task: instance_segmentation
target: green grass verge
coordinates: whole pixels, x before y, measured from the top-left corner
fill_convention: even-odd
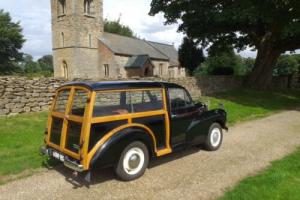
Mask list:
[[[9,175],[16,174],[27,170],[27,171],[41,167],[43,162],[43,158],[39,154],[38,148],[43,144],[44,135],[44,131],[46,126],[47,117],[47,113],[35,113],[31,114],[25,114],[17,116],[9,117],[1,117],[0,120],[0,184],[4,176]]]
[[[300,149],[292,154],[286,157],[281,160],[272,162],[272,164],[269,168],[255,176],[246,178],[242,181],[231,191],[226,192],[224,196],[218,199],[221,200],[295,200],[300,199]]]
[[[294,90],[277,92],[263,91],[245,90],[238,90],[227,92],[221,93],[212,97],[203,97],[199,100],[208,104],[210,108],[214,108],[218,107],[219,103],[223,103],[224,107],[228,114],[228,120],[229,126],[239,122],[267,116],[275,112],[278,112],[284,110],[293,109],[296,107],[300,107],[300,90]]]
[[[4,177],[26,172],[42,167],[44,162],[43,158],[39,155],[38,148],[43,144],[44,134],[47,118],[47,113],[34,113],[32,114],[27,114],[11,117],[0,117],[0,183],[4,181]],[[249,90],[239,90],[219,94],[213,97],[205,97],[200,100],[206,102],[210,102],[210,108],[217,107],[218,103],[224,103],[226,109],[228,113],[228,118],[229,124],[233,124],[237,122],[264,116],[274,112],[294,108],[300,105],[300,91],[276,92],[260,92]]]

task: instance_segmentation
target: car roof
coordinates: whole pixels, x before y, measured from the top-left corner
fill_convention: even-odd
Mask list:
[[[110,90],[129,89],[133,89],[152,88],[181,88],[183,87],[174,83],[165,82],[151,81],[104,81],[102,82],[72,82],[65,84],[60,87],[71,86],[78,86],[85,87],[91,90]]]

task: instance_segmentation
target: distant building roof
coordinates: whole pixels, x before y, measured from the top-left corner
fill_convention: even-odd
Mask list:
[[[125,66],[125,68],[141,68],[145,65],[147,61],[150,61],[151,63],[150,57],[147,55],[139,55],[135,56],[132,56],[128,61]]]
[[[115,34],[104,32],[100,38],[98,39],[116,54],[132,56],[145,55],[147,55],[152,59],[169,60],[171,65],[172,66],[179,65],[177,51],[172,45],[157,43],[139,39],[135,38],[128,37]]]
[[[149,44],[165,55],[170,59],[170,65],[173,66],[177,66],[179,65],[178,52],[173,45],[164,44],[155,42],[148,41]]]

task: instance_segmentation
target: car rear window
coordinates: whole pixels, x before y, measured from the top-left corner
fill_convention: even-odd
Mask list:
[[[68,101],[70,92],[69,88],[68,90],[63,90],[59,92],[57,97],[56,100],[55,104],[54,111],[62,113],[65,113],[66,108]]]
[[[88,92],[83,90],[76,89],[74,93],[73,102],[71,112],[72,115],[83,116],[84,116],[85,106],[86,108],[88,97]]]

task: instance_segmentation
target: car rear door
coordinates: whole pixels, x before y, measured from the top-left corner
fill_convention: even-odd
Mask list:
[[[84,88],[78,87],[67,87],[62,89],[57,92],[56,98],[51,115],[49,119],[50,125],[48,143],[51,147],[77,159],[81,158],[80,157],[80,147],[82,146],[83,126],[86,109],[88,104],[88,100],[90,97],[90,91]]]

